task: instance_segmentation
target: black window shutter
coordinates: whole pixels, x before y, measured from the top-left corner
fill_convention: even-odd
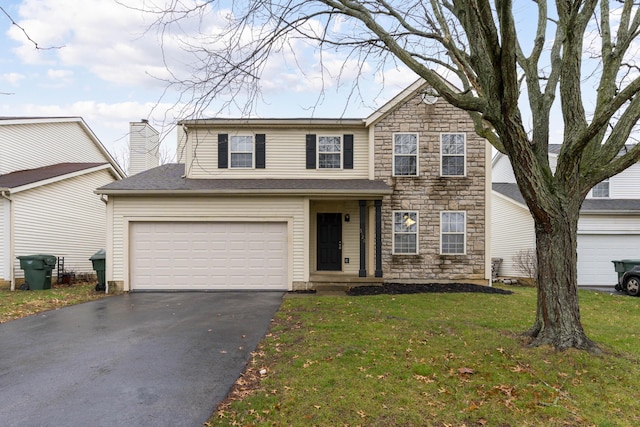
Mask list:
[[[353,169],[353,161],[354,151],[353,153],[354,148],[353,144],[354,142],[354,134],[346,134],[343,136],[344,140],[344,156],[343,165],[344,169]]]
[[[316,169],[316,135],[312,134],[308,134],[306,137],[306,169]]]
[[[265,168],[266,164],[266,138],[265,134],[255,134],[255,168]]]
[[[228,167],[228,134],[218,134],[218,168],[223,169]]]

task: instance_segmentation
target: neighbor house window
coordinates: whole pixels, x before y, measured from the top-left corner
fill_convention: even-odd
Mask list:
[[[341,136],[318,136],[318,168],[323,169],[338,169],[342,167],[341,160],[342,149]]]
[[[398,133],[393,135],[393,154],[394,158],[393,171],[393,176],[416,176],[418,173],[417,164],[418,166],[418,135],[414,133]]]
[[[605,179],[605,180],[595,185],[592,189],[592,197],[595,198],[609,198],[610,196],[610,184],[609,179]]]
[[[418,254],[418,249],[417,245],[418,239],[418,211],[395,211],[393,214],[393,254]]]
[[[440,226],[441,234],[441,254],[465,254],[466,238],[466,212],[461,212],[446,211],[441,213],[441,222]]]
[[[253,168],[254,149],[253,136],[243,136],[235,135],[230,137],[230,168]]]
[[[466,134],[462,133],[445,133],[441,135],[441,176],[464,176],[466,173],[465,167],[466,139]]]

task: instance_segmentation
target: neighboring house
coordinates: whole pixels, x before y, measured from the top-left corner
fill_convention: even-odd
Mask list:
[[[89,258],[106,244],[106,205],[94,192],[95,188],[123,178],[125,174],[83,120],[78,117],[38,118],[0,117],[0,284],[10,282],[13,289],[16,281],[24,276],[16,256],[39,254],[51,254],[65,259],[65,268],[80,273],[93,271]]]
[[[253,289],[298,290],[318,288],[335,283],[425,282],[478,281],[489,284],[490,270],[488,213],[490,188],[488,143],[476,135],[468,114],[434,97],[423,99],[425,84],[419,80],[369,117],[362,119],[222,119],[185,120],[179,123],[178,164],[164,165],[95,190],[108,199],[107,282],[124,290],[165,289]]]
[[[590,192],[582,205],[578,226],[577,248],[578,262],[578,286],[614,286],[617,281],[617,274],[611,261],[621,259],[640,259],[640,164],[636,164],[619,174],[596,185]],[[534,222],[519,190],[508,157],[499,153],[494,157],[493,164],[492,237],[491,252],[493,257],[502,259],[499,276],[520,277],[524,274],[516,268],[513,257],[519,251],[535,248]],[[561,145],[550,145],[549,152],[550,165],[554,171]]]

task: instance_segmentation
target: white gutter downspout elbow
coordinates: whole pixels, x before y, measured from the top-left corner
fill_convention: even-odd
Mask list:
[[[14,241],[13,236],[14,224],[13,205],[9,189],[3,189],[0,191],[0,195],[5,199],[9,201],[9,267],[9,273],[10,287],[11,291],[15,291],[15,277],[13,265],[14,255]]]

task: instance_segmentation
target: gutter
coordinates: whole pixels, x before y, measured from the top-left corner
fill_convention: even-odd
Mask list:
[[[9,231],[8,229],[9,237],[9,273],[10,287],[11,291],[15,291],[15,283],[14,262],[13,264],[14,256],[14,237],[13,239],[14,222],[13,201],[11,197],[10,189],[6,188],[0,188],[0,196],[5,199],[9,201]]]

